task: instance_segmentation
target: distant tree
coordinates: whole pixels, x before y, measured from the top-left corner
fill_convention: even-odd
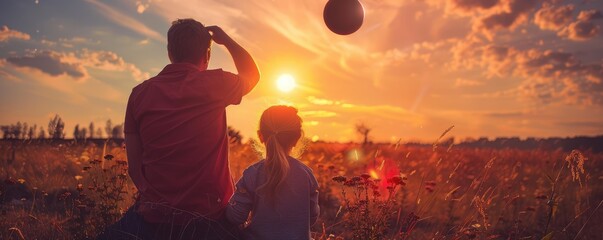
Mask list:
[[[363,137],[363,145],[367,145],[369,142],[369,133],[370,133],[372,129],[365,124],[364,123],[360,123],[355,126],[356,130],[357,133]]]
[[[46,139],[46,132],[43,127],[40,127],[40,130],[38,135],[38,139]]]
[[[28,129],[27,138],[30,140],[34,138],[34,136],[36,129],[37,126],[35,125],[33,126]]]
[[[111,137],[113,132],[113,128],[112,124],[111,119],[108,119],[106,123],[105,129],[106,135],[107,133],[107,138],[110,138]]]
[[[21,136],[18,138],[22,139],[26,139],[28,132],[29,127],[27,123],[23,123],[21,131]]]
[[[63,139],[65,135],[64,130],[64,123],[61,117],[57,114],[54,118],[49,121],[48,128],[48,132],[51,138],[54,139]]]
[[[77,140],[79,140],[80,132],[79,128],[79,124],[76,124],[75,128],[74,126],[73,138]]]
[[[13,137],[12,138],[16,139],[20,139],[22,131],[23,125],[20,121],[15,125],[13,125],[13,128],[12,133]]]
[[[95,127],[93,122],[90,122],[88,130],[89,134],[89,138],[93,138],[95,137],[94,130],[95,132]]]
[[[228,126],[227,130],[227,134],[231,143],[241,144],[242,142],[243,136],[239,133],[241,132],[237,130],[230,126]]]
[[[80,131],[79,139],[81,140],[85,140],[87,137],[87,130],[86,128],[82,128]]]
[[[100,127],[98,128],[97,129],[95,133],[95,137],[98,138],[102,138],[103,136],[103,132],[101,128]]]
[[[114,126],[111,133],[111,137],[114,139],[122,139],[123,137],[123,124],[119,124]]]
[[[7,125],[2,125],[4,126],[0,126],[0,130],[2,130],[3,134],[3,139],[9,139],[11,134],[11,127]]]

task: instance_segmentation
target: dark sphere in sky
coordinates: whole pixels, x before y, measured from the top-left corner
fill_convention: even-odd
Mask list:
[[[324,9],[323,16],[325,22],[328,28],[333,32],[337,34],[344,35],[348,35],[357,31],[362,25],[364,17],[364,10],[362,4],[357,0],[329,0],[326,5]]]

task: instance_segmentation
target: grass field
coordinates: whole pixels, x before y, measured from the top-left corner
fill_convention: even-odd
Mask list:
[[[603,239],[603,206],[603,154],[584,151],[496,149],[484,148],[463,148],[451,145],[427,146],[374,144],[366,146],[338,143],[309,143],[299,158],[313,169],[320,184],[321,217],[311,230],[316,239],[570,239]],[[3,180],[0,186],[0,239],[90,239],[108,224],[116,220],[132,202],[135,190],[126,174],[127,165],[125,151],[122,145],[114,142],[76,142],[49,143],[21,141],[17,142],[3,141],[0,146],[1,176]],[[251,144],[231,145],[231,168],[234,180],[238,179],[244,169],[260,158]]]

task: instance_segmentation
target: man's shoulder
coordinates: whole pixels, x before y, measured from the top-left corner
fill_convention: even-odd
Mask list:
[[[197,71],[191,74],[194,74],[195,78],[201,78],[211,80],[220,80],[223,78],[224,78],[226,71],[224,71],[221,68],[217,69],[209,69],[201,71]]]

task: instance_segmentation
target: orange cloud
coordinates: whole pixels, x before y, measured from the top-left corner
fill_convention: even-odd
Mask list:
[[[588,10],[584,11],[581,11],[576,21],[570,24],[562,30],[558,32],[558,35],[575,41],[584,41],[592,38],[596,36],[600,31],[600,26],[594,22],[594,20],[603,18],[603,14],[597,10]]]
[[[574,9],[574,5],[570,4],[568,5],[556,7],[551,5],[543,7],[537,11],[534,17],[534,23],[542,29],[551,30],[558,30],[568,23],[572,17],[572,13]]]
[[[13,29],[9,29],[8,26],[5,25],[0,28],[0,42],[4,42],[9,40],[10,39],[15,39],[28,40],[30,39],[30,35],[26,33],[21,32]]]

